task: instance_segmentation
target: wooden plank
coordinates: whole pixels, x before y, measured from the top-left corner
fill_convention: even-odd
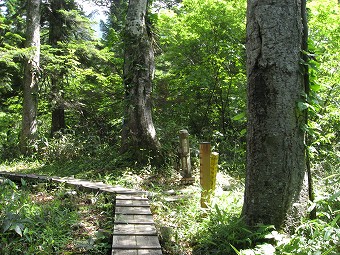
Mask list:
[[[135,220],[137,221],[126,222],[122,221],[117,221],[113,223],[115,224],[127,224],[142,225],[154,225],[154,222],[152,221],[139,221]]]
[[[137,215],[151,215],[151,211],[149,207],[116,207],[115,209],[115,213],[119,214],[132,215],[130,214]]]
[[[1,173],[0,171],[0,175],[6,178],[10,179],[14,181],[19,181],[23,178],[30,180],[34,180],[39,181],[39,180],[46,181],[50,181],[51,178],[47,177],[48,176],[43,176],[31,174],[19,174],[8,172],[6,172],[2,171]]]
[[[112,244],[112,246],[113,248],[117,246],[137,246],[137,243],[136,236],[126,235],[125,236],[121,235],[113,235]]]
[[[142,246],[114,246],[113,249],[118,250],[134,250],[145,249],[154,250],[161,249],[161,247],[159,246],[150,246],[144,245]]]
[[[144,249],[142,250],[138,250],[138,253],[136,254],[141,255],[162,255],[162,253],[161,249],[157,250],[152,250]]]
[[[135,245],[128,245],[124,246],[116,245],[112,247],[113,249],[118,250],[128,250],[132,249],[131,250],[142,249],[146,249],[155,250],[160,249],[162,248],[158,245],[159,246],[142,245],[139,246]]]
[[[137,246],[147,246],[158,247],[160,250],[161,248],[159,241],[158,236],[136,236]]]
[[[71,184],[77,186],[81,186],[85,188],[96,190],[99,190],[105,192],[114,193],[119,194],[117,193],[130,194],[142,194],[145,192],[136,190],[124,188],[120,186],[113,186],[105,184],[102,182],[93,182],[81,179],[77,179],[70,177],[65,177],[61,178],[55,177],[56,178],[52,178],[52,180],[58,182]]]
[[[144,191],[136,190],[132,190],[127,189],[123,190],[116,190],[115,193],[117,194],[121,194],[126,195],[131,194],[144,195],[148,194]]]
[[[148,200],[116,200],[116,207],[135,207],[133,206],[142,207],[148,207],[150,206]]]
[[[114,227],[112,249],[112,254],[119,255],[161,255],[162,253],[150,208],[148,200],[145,196],[146,192],[107,185],[102,182],[91,182],[86,180],[78,179],[71,177],[52,177],[30,174],[19,174],[7,172],[0,172],[0,176],[16,181],[20,181],[22,179],[37,181],[67,183],[65,184],[75,186],[78,188],[91,191],[102,192],[107,192],[116,194],[115,222]]]
[[[161,249],[161,247],[157,236],[141,236],[119,235],[115,236],[114,235],[113,238],[112,250],[137,250],[143,249],[154,250]]]
[[[117,214],[116,212],[115,219],[115,223],[120,224],[118,223],[133,224],[143,223],[146,224],[152,224],[154,223],[152,215],[138,215],[130,214],[132,215]]]
[[[115,224],[114,227],[114,235],[139,235],[137,236],[143,235],[148,236],[153,235],[157,235],[157,232],[155,226],[152,224],[146,224],[148,225],[142,224]]]
[[[148,201],[148,198],[144,196],[139,196],[131,194],[130,195],[128,194],[117,194],[116,199],[117,200],[143,200]]]
[[[115,250],[113,248],[112,253],[112,255],[138,255],[138,250],[128,250],[130,251],[124,250],[119,250],[121,249]]]
[[[54,182],[65,183],[79,187],[87,188],[87,189],[96,191],[99,190],[99,191],[113,193],[125,195],[144,195],[147,193],[144,191],[142,191],[124,188],[119,186],[115,186],[107,185],[102,182],[93,182],[81,179],[77,179],[72,177],[51,177],[42,175],[28,174],[23,174],[0,171],[0,176],[3,176],[12,180],[19,181],[23,178],[31,180],[54,181]]]
[[[129,194],[133,195],[131,194],[140,195],[145,194],[145,192],[143,191],[128,189],[120,187],[114,187],[110,186],[112,187],[103,188],[102,190],[113,193],[120,194]]]
[[[156,250],[142,249],[136,249],[134,250],[114,250],[112,251],[112,255],[162,255],[162,251],[160,249]]]

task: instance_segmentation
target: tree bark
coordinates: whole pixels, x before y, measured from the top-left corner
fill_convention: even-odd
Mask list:
[[[51,138],[57,131],[62,131],[66,128],[65,117],[64,103],[63,85],[62,83],[63,79],[63,75],[61,71],[57,69],[51,76],[52,115],[51,126]],[[65,28],[63,30],[63,26],[65,22],[63,17],[59,11],[65,9],[64,0],[51,0],[51,12],[49,16],[49,44],[54,48],[58,48],[58,42],[62,42],[64,40]]]
[[[31,54],[27,57],[24,68],[23,95],[23,104],[22,127],[20,141],[20,148],[22,153],[28,155],[34,151],[32,146],[36,139],[37,135],[37,115],[38,93],[39,68],[40,62],[40,0],[28,0],[27,5],[26,42],[25,44],[26,48],[31,48]]]
[[[154,62],[154,52],[146,22],[147,8],[148,0],[130,0],[127,13],[124,40],[125,47],[124,58],[124,72],[125,100],[125,114],[122,133],[122,152],[129,152],[129,156],[141,163],[145,163],[150,160],[155,159],[159,159],[159,155],[160,144],[157,138],[152,118],[152,101],[151,97],[152,89],[152,82],[155,67]]]
[[[304,213],[306,199],[305,194],[305,172],[304,135],[302,128],[305,121],[305,115],[298,110],[297,103],[302,100],[305,91],[303,70],[300,65],[303,32],[301,0],[248,0],[247,15],[247,65],[248,87],[248,115],[247,138],[247,167],[243,215],[248,225],[252,226],[261,223],[274,225],[278,228],[285,228],[294,225]]]

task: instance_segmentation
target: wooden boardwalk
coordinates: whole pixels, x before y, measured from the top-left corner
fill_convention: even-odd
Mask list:
[[[115,202],[115,219],[113,232],[112,249],[112,255],[161,255],[162,253],[157,233],[150,208],[149,202],[146,196],[145,192],[132,189],[128,189],[118,186],[113,186],[105,184],[102,182],[92,182],[85,180],[68,177],[50,177],[41,175],[27,174],[22,174],[7,172],[0,172],[0,176],[16,181],[23,179],[31,181],[56,182],[61,183],[65,183],[69,185],[75,186],[86,191],[103,192],[113,193],[116,197]]]
[[[148,199],[139,195],[121,194],[117,194],[116,198],[115,215],[115,222],[113,235],[112,254],[121,255],[139,255],[144,254],[157,255],[162,254],[161,249],[149,205]]]

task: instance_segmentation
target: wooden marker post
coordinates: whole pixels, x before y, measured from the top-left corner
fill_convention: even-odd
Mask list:
[[[201,207],[203,208],[207,208],[207,204],[209,204],[210,200],[209,196],[209,192],[211,189],[211,181],[210,168],[210,164],[211,144],[208,142],[202,142],[204,143],[200,143],[200,182],[202,190],[201,197]]]
[[[218,160],[219,154],[216,152],[211,152],[211,146],[209,142],[205,142],[200,144],[200,182],[202,190],[201,195],[201,207],[203,208],[207,208],[207,206],[210,202],[212,194],[214,191],[216,187],[216,178],[218,167]]]
[[[191,166],[190,152],[189,141],[189,134],[187,130],[180,130],[179,133],[180,146],[179,150],[180,154],[180,159],[182,171],[182,175],[183,177],[181,181],[183,183],[192,183],[194,182],[194,178],[192,177]]]
[[[215,190],[216,186],[216,177],[218,169],[218,163],[219,153],[215,152],[212,152],[210,158],[210,166],[211,184],[211,191],[213,192]]]

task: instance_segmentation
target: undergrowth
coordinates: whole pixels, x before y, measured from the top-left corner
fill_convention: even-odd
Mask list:
[[[1,229],[0,234],[0,254],[12,255],[18,254],[106,254],[110,249],[110,235],[113,224],[111,218],[113,208],[111,203],[107,203],[102,195],[89,195],[65,188],[61,185],[51,185],[40,183],[33,185],[27,184],[24,180],[20,186],[9,180],[5,180],[0,185],[0,225]]]
[[[250,254],[267,255],[271,254],[286,255],[300,254],[305,255],[333,255],[340,254],[340,215],[340,179],[336,166],[326,171],[317,172],[314,178],[315,182],[316,198],[310,205],[309,211],[316,207],[318,217],[314,220],[303,219],[301,224],[291,236],[277,230],[272,226],[259,225],[255,228],[248,228],[240,218],[243,200],[243,178],[236,179],[224,174],[220,173],[217,179],[217,189],[213,201],[208,209],[201,209],[200,204],[200,189],[197,168],[193,172],[197,181],[192,185],[184,185],[180,183],[181,176],[173,168],[155,169],[150,166],[139,168],[135,166],[126,166],[114,152],[103,153],[106,149],[95,156],[89,155],[75,159],[47,162],[35,160],[30,162],[20,161],[0,165],[0,170],[63,176],[69,176],[73,175],[77,178],[82,178],[102,181],[109,184],[147,190],[163,250],[163,254],[168,255]],[[21,236],[15,232],[15,225],[2,234],[3,244],[9,244],[10,237],[20,238],[12,240],[25,240],[24,229]],[[18,224],[25,224],[29,230],[30,223],[20,221],[30,217],[19,217]],[[64,240],[60,238],[59,242],[69,243],[69,240]],[[50,210],[52,214],[58,215],[60,212]],[[71,220],[72,211],[68,211]],[[8,216],[14,220],[16,216]],[[92,243],[86,239],[88,243]]]

